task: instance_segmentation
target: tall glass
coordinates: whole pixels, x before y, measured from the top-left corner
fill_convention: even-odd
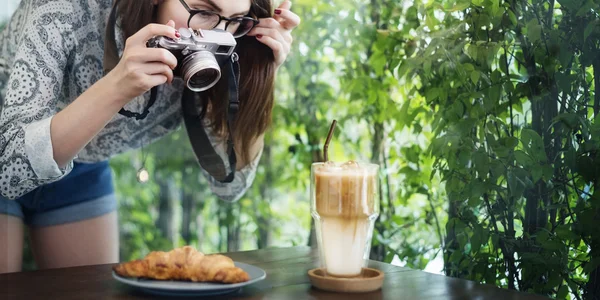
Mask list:
[[[355,277],[361,275],[362,268],[366,266],[369,256],[374,225],[375,221],[379,215],[378,179],[378,164],[359,164],[355,162],[349,162],[342,164],[328,163],[314,163],[311,167],[311,214],[314,219],[320,257],[320,264],[328,276],[343,277]]]

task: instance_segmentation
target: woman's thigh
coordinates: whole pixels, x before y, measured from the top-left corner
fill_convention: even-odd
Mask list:
[[[15,216],[4,214],[0,214],[0,273],[17,272],[21,271],[23,250],[24,228],[22,219]]]
[[[85,265],[115,263],[119,261],[119,238],[117,212],[113,211],[109,213],[89,219],[57,225],[40,227],[30,227],[30,234],[33,252],[38,268],[41,269],[67,267]]]

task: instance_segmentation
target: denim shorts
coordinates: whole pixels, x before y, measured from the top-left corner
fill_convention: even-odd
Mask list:
[[[15,200],[10,200],[0,196],[0,213],[15,216],[23,220],[25,224],[36,227],[42,227],[62,224],[94,218],[116,210],[117,204],[112,179],[112,173],[107,160],[102,162],[89,164],[75,162],[72,171],[60,180],[37,188]]]

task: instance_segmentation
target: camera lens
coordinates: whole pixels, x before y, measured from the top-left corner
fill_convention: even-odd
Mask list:
[[[217,70],[213,69],[203,69],[205,70],[201,70],[194,74],[192,76],[189,80],[188,83],[189,86],[198,87],[202,87],[209,86],[214,80],[214,78],[218,78],[219,77],[219,73]]]
[[[204,91],[209,89],[217,83],[221,76],[221,72],[215,57],[211,52],[205,51],[199,51],[189,55],[183,60],[182,67],[182,72],[183,78],[186,83],[188,88],[193,91],[198,92]]]

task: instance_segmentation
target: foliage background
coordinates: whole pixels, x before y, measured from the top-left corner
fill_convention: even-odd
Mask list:
[[[597,186],[600,173],[598,155],[600,128],[595,119],[600,110],[600,0],[519,1],[509,0],[420,0],[408,1],[374,0],[294,0],[293,9],[304,19],[295,33],[294,49],[278,76],[273,126],[266,136],[266,145],[254,186],[237,204],[222,203],[211,195],[190,150],[185,132],[179,131],[140,151],[122,154],[111,161],[119,196],[121,231],[121,260],[135,259],[149,252],[192,243],[205,253],[314,244],[308,201],[309,163],[322,160],[321,146],[331,120],[337,119],[340,123],[329,155],[338,161],[353,159],[381,164],[381,215],[377,222],[371,258],[561,299],[593,299],[599,294],[600,236],[594,229],[600,218]],[[145,159],[153,179],[144,185],[136,182],[135,173]],[[25,257],[27,268],[34,268],[30,256]]]

